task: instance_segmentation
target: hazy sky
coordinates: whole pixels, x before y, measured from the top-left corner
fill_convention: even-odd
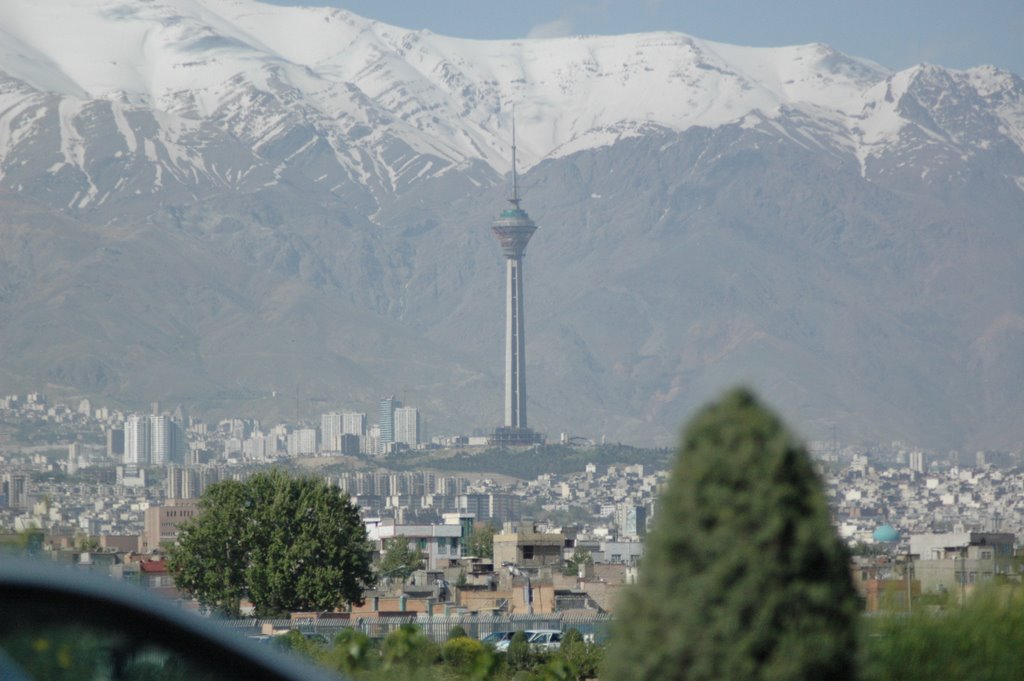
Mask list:
[[[823,41],[848,54],[869,58],[897,70],[923,61],[958,68],[991,63],[1024,76],[1024,0],[757,0],[506,0],[309,0],[271,0],[279,4],[328,5],[348,9],[361,15],[411,29],[425,28],[440,34],[476,38],[513,38],[578,34],[607,34],[659,30],[679,31],[702,38],[744,45],[773,46]]]

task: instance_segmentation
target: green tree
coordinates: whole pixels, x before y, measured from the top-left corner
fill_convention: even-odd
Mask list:
[[[760,405],[751,392],[737,389],[701,411],[686,430],[670,483],[658,506],[658,518],[641,565],[638,585],[625,594],[601,679],[655,679],[842,680],[854,677],[858,602],[848,572],[849,555],[831,527],[826,499],[809,457],[776,416]]]
[[[468,552],[471,556],[487,558],[493,558],[493,538],[495,534],[495,528],[489,524],[483,524],[474,528],[468,540]]]
[[[579,568],[584,565],[590,565],[594,562],[590,552],[578,546],[574,551],[572,558],[568,559],[563,567],[563,574],[567,576],[575,576],[579,574]]]
[[[394,578],[400,579],[404,582],[414,571],[422,569],[425,563],[422,553],[406,537],[396,536],[384,540],[382,548],[382,556],[378,565],[379,575],[385,579]]]
[[[178,586],[193,595],[205,606],[231,616],[238,613],[240,599],[247,594],[261,617],[296,610],[322,610],[361,600],[362,591],[373,584],[371,550],[357,509],[338,490],[318,479],[292,477],[280,470],[255,474],[245,482],[225,481],[209,487],[200,502],[201,514],[182,526],[177,545],[171,548],[168,564]]]

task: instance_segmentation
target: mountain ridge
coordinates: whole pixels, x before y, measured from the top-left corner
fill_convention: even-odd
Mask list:
[[[563,430],[646,444],[670,445],[684,416],[732,382],[751,383],[813,439],[838,426],[848,440],[904,439],[932,446],[1015,447],[1021,444],[1024,283],[1018,274],[1024,258],[1024,84],[1018,76],[984,66],[959,72],[925,64],[895,73],[819,44],[782,48],[743,48],[668,33],[536,41],[468,41],[387,26],[338,10],[273,7],[248,0],[70,1],[45,5],[13,0],[0,6],[0,372],[10,387],[99,396],[126,404],[185,400],[212,414],[251,413],[265,418],[313,414],[295,403],[296,389],[370,412],[379,394],[408,392],[439,431],[493,428],[500,413],[501,254],[487,228],[507,196],[513,102],[522,155],[524,204],[540,226],[527,255],[528,374],[533,425],[552,435]]]

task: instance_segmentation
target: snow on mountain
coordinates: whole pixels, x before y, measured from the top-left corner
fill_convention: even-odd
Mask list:
[[[0,301],[0,376],[29,390],[45,384],[136,403],[160,395],[272,411],[262,397],[304,383],[315,393],[372,404],[384,386],[408,385],[455,425],[486,423],[499,388],[501,259],[487,227],[504,195],[502,175],[509,170],[513,105],[530,211],[545,228],[531,248],[531,395],[539,428],[571,423],[627,441],[670,443],[682,415],[728,383],[751,382],[805,423],[846,426],[852,434],[938,442],[1020,442],[1021,212],[1024,208],[1024,81],[988,66],[958,72],[926,64],[895,73],[819,44],[772,48],[729,46],[675,33],[477,42],[388,26],[340,10],[271,6],[251,0],[5,0],[0,4]]]
[[[659,126],[679,131],[695,126],[716,127],[755,114],[755,120],[774,119],[783,112],[808,121],[807,134],[823,144],[855,153],[863,165],[896,142],[914,116],[904,101],[912,83],[921,84],[924,67],[894,74],[873,63],[841,54],[822,44],[775,48],[749,48],[710,42],[675,33],[505,41],[473,41],[402,29],[334,9],[271,6],[250,0],[66,0],[60,3],[8,0],[0,5],[0,92],[0,175],[13,187],[38,122],[53,119],[59,129],[60,149],[47,150],[51,175],[67,168],[69,207],[81,208],[104,201],[104,192],[87,166],[103,152],[126,174],[131,163],[153,176],[152,192],[170,179],[196,193],[203,184],[240,189],[276,183],[291,170],[333,192],[357,184],[378,195],[476,160],[503,174],[509,167],[512,106],[516,107],[522,164],[605,145]],[[938,70],[958,85],[994,102],[997,127],[1018,145],[1024,144],[1024,109],[1019,78],[992,68],[959,73]],[[83,129],[116,129],[106,148],[89,149],[93,142]],[[212,168],[212,148],[229,149],[231,161]]]

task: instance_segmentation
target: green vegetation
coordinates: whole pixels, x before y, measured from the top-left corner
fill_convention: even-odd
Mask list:
[[[325,645],[293,631],[274,639],[274,644],[315,662],[356,681],[486,681],[544,681],[550,679],[573,681],[595,678],[604,652],[598,644],[586,643],[576,630],[568,630],[561,651],[546,651],[531,649],[521,631],[507,653],[496,652],[476,639],[461,635],[451,636],[440,645],[430,640],[417,625],[405,624],[381,640],[375,641],[356,629],[345,629],[334,638],[333,645]]]
[[[638,585],[623,600],[602,679],[708,679],[839,680],[853,678],[858,604],[848,571],[849,555],[831,528],[826,500],[809,457],[776,417],[745,390],[736,390],[703,410],[687,428],[670,483],[659,504],[659,521],[650,535]]]
[[[211,486],[201,498],[201,514],[182,526],[177,545],[171,549],[168,566],[178,586],[196,597],[204,606],[230,616],[237,616],[241,598],[246,595],[253,602],[258,616],[270,616],[298,610],[322,610],[361,600],[363,589],[372,585],[371,550],[357,509],[335,488],[318,479],[292,477],[279,470],[255,474],[245,482],[225,481]]]
[[[468,540],[468,555],[484,558],[489,558],[493,559],[493,538],[496,532],[494,526],[487,524],[483,524],[475,527]]]
[[[383,543],[382,557],[378,566],[378,573],[380,577],[387,579],[398,579],[404,582],[414,571],[422,569],[425,563],[422,553],[411,544],[406,537],[393,537],[386,539]]]
[[[1024,591],[1020,586],[996,585],[971,596],[962,609],[955,607],[937,614],[933,611],[919,611],[912,617],[895,616],[871,619],[865,622],[859,659],[861,681],[910,681],[944,679],[999,681],[1017,679],[1024,668]]]
[[[574,551],[572,557],[566,561],[563,567],[563,574],[569,576],[578,575],[581,566],[590,565],[594,562],[590,553],[584,549],[577,547]]]

